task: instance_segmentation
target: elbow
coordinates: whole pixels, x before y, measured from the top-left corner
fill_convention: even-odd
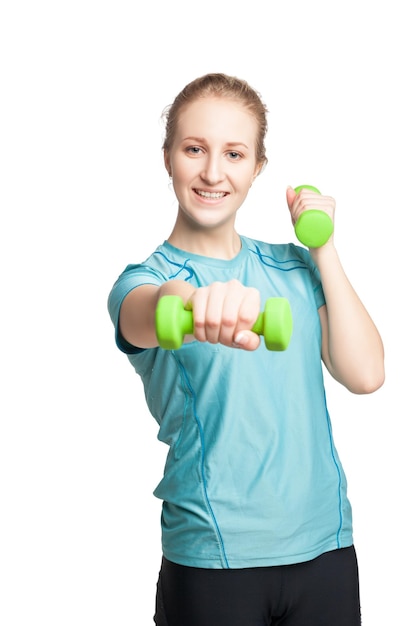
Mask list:
[[[350,385],[347,385],[347,388],[353,393],[359,395],[364,395],[373,393],[382,387],[385,381],[385,371],[383,367],[381,367],[375,370],[367,372],[366,374],[361,376],[357,380],[352,380]]]

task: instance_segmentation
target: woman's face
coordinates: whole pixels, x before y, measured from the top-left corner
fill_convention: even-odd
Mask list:
[[[225,98],[210,97],[197,100],[186,106],[180,114],[171,150],[165,157],[166,168],[172,177],[173,185],[183,218],[192,224],[193,228],[213,228],[228,224],[234,225],[236,213],[246,197],[249,189],[260,168],[256,161],[256,151],[257,123],[254,117],[237,101]]]

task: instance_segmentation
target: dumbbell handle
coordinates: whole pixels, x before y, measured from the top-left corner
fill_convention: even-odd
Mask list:
[[[192,311],[185,309],[182,298],[174,295],[166,295],[159,299],[155,314],[155,328],[159,346],[165,349],[179,349],[186,334],[193,334],[194,330],[193,315]],[[282,351],[288,347],[292,332],[292,319],[290,306],[287,298],[273,297],[267,300],[265,304],[265,311],[260,314],[252,328],[253,332],[264,336],[265,344],[269,350]]]
[[[320,247],[326,243],[333,232],[333,223],[329,215],[323,211],[316,209],[310,209],[303,212],[299,217],[294,227],[296,235],[300,242],[311,248],[316,248]],[[309,185],[300,185],[293,190],[298,194],[303,189],[307,189],[320,195],[319,189]]]

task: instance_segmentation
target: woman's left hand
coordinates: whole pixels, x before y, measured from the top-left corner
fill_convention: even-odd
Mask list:
[[[301,189],[299,193],[297,194],[292,187],[288,187],[286,193],[287,202],[293,225],[295,224],[303,212],[313,209],[320,210],[328,214],[334,224],[335,208],[335,201],[332,197],[322,195],[307,189]]]

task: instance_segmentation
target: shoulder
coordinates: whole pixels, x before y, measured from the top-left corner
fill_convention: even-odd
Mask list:
[[[176,249],[165,242],[159,246],[146,258],[142,261],[128,264],[116,280],[115,286],[122,284],[137,283],[141,278],[145,278],[147,283],[160,284],[170,278],[172,273],[176,267],[180,266],[182,262],[180,255],[176,254]]]

